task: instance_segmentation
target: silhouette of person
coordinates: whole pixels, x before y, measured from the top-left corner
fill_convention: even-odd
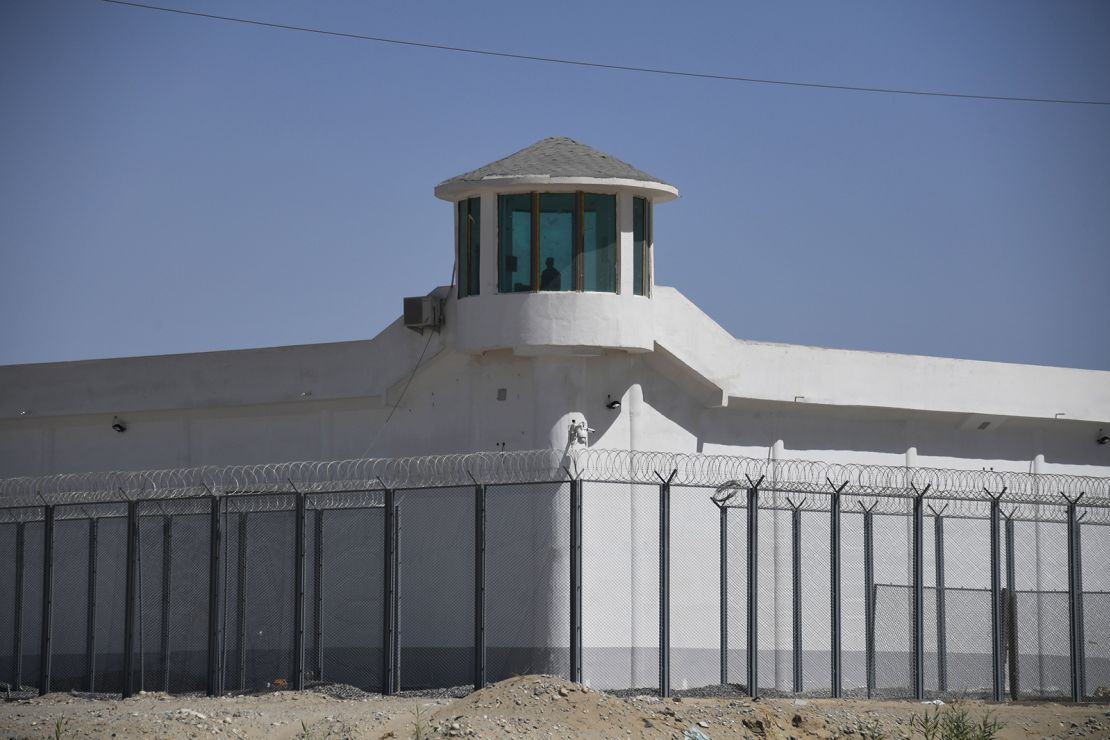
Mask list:
[[[549,291],[556,291],[561,290],[561,272],[554,267],[554,259],[550,257],[546,259],[546,268],[541,272],[540,286],[540,290]]]

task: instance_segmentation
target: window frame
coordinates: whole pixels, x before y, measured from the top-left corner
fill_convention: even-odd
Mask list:
[[[598,292],[612,294],[621,294],[621,226],[619,194],[589,191],[589,194],[613,198],[614,229],[613,248],[613,291],[585,291],[584,227],[585,197],[587,190],[553,190],[549,191],[530,191],[526,193],[498,193],[497,224],[498,273],[497,278],[498,293],[579,292]],[[551,291],[540,291],[540,196],[544,194],[573,194],[575,198],[574,219],[572,226],[572,286],[569,290]],[[531,212],[530,225],[531,291],[501,291],[503,266],[501,255],[502,215],[501,198],[526,194],[530,196]]]
[[[480,268],[481,236],[481,200],[480,196],[473,196],[456,201],[456,237],[457,295],[459,299],[480,294],[481,283]],[[465,217],[465,233],[462,222]]]
[[[646,197],[633,196],[632,218],[633,250],[640,253],[632,255],[634,260],[639,256],[641,264],[640,286],[633,285],[633,294],[639,296],[650,297],[652,284],[651,275],[651,252],[653,240],[652,231],[652,217],[653,211],[651,199]],[[638,224],[642,230],[642,243],[637,247],[635,237],[635,229]],[[637,224],[636,211],[636,201],[643,203],[641,213],[642,223]],[[633,276],[635,276],[635,266],[633,266]]]

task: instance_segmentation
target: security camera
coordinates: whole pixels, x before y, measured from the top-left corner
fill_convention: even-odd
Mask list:
[[[1110,443],[1110,435],[1106,435],[1103,430],[1099,430],[1099,435],[1096,439],[1096,443],[1100,445],[1105,445]]]
[[[611,394],[607,398],[606,408],[612,410],[617,410],[621,408],[621,401],[617,399],[612,399]]]
[[[111,428],[118,433],[122,433],[126,432],[127,428],[126,424],[117,417],[113,417],[113,422]]]

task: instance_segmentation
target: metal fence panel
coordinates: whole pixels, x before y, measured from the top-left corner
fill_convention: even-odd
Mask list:
[[[748,627],[747,618],[747,549],[748,537],[746,519],[746,508],[730,507],[727,511],[727,613],[729,642],[727,664],[730,684],[746,686],[747,647],[746,636]]]
[[[670,538],[671,578],[670,600],[671,642],[670,667],[672,687],[678,690],[720,684],[720,564],[719,533],[719,512],[709,501],[714,489],[676,487],[671,487],[671,515]]]
[[[226,689],[269,690],[289,688],[294,681],[293,642],[295,559],[294,525],[295,515],[295,499],[293,495],[275,494],[249,497],[228,497],[224,524],[225,600],[223,627],[225,638],[224,684]],[[246,516],[245,548],[239,548],[244,533],[238,526]]]
[[[1110,698],[1110,526],[1103,524],[1081,524],[1082,585],[1083,591],[1084,664],[1086,697],[1104,699]]]
[[[51,655],[51,691],[85,690],[87,678],[86,642],[88,579],[88,519],[62,519],[59,512],[59,521],[55,522],[54,545],[53,621]]]
[[[791,513],[786,507],[785,496],[781,494],[760,493],[758,552],[758,616],[759,661],[758,686],[760,691],[775,693],[792,693],[793,640],[792,605],[793,594],[792,571]]]
[[[1061,521],[1017,521],[1013,523],[1016,588],[1014,603],[1018,657],[1017,668],[1018,698],[1067,698],[1070,692],[1070,678],[1067,558],[1067,525]]]
[[[913,697],[911,632],[912,628],[911,568],[910,516],[874,513],[874,564],[875,592],[873,596],[875,618],[875,687],[881,697]]]
[[[802,693],[815,696],[829,696],[832,687],[831,666],[831,621],[830,516],[827,511],[802,511],[801,516],[801,549],[800,553],[801,589],[802,687]],[[844,552],[842,543],[842,562]]]
[[[11,595],[0,606],[0,689],[7,689],[14,680],[15,661],[14,657],[15,641],[16,610],[22,608],[15,598],[16,582],[16,551],[18,522],[0,523],[0,594]]]
[[[97,553],[95,623],[95,658],[94,687],[97,692],[121,694],[123,686],[123,660],[126,564],[126,543],[127,521],[123,515],[98,517]]]
[[[320,599],[319,650],[314,645],[316,629],[313,623],[313,639],[307,642],[314,657],[306,662],[314,680],[352,685],[365,690],[381,691],[383,687],[383,666],[384,509],[377,508],[316,509],[313,517],[321,517],[322,534]],[[314,542],[309,560],[314,563],[316,555]],[[308,591],[315,599],[316,582]]]
[[[583,681],[594,688],[609,689],[640,688],[650,692],[658,688],[659,582],[658,563],[659,485],[596,482],[584,481],[582,485],[583,533]]]
[[[957,565],[946,570],[946,609],[948,682],[950,693],[989,698],[992,686],[991,606],[990,597],[990,556],[986,546],[990,538],[989,520],[948,517],[945,523],[945,561]],[[985,516],[987,512],[985,503],[980,514]]]
[[[841,525],[842,641],[842,688],[845,696],[866,695],[867,673],[865,627],[866,623],[865,614],[863,516],[855,501],[845,499],[842,505]]]
[[[489,486],[487,490],[487,594],[486,621],[488,682],[494,682],[515,675],[538,673],[569,675],[569,568],[570,496],[569,483],[554,483]],[[460,605],[460,612],[471,613],[470,602]]]
[[[400,558],[401,580],[400,626],[401,664],[401,686],[406,689],[461,686],[472,683],[474,672],[474,493],[472,488],[437,488],[399,492],[401,517]]]

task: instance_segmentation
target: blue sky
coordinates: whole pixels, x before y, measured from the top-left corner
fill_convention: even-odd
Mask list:
[[[0,25],[0,365],[370,338],[400,314],[401,300],[449,280],[452,264],[452,209],[431,195],[435,183],[552,135],[572,136],[674,183],[683,197],[656,212],[656,280],[677,287],[734,335],[750,339],[1110,370],[1110,108],[878,95],[675,78],[459,55],[238,25],[79,0],[1,0]],[[760,3],[374,3],[334,0],[161,0],[173,7],[358,33],[601,62],[820,82],[1022,96],[1110,99],[1110,5],[1102,2]]]

